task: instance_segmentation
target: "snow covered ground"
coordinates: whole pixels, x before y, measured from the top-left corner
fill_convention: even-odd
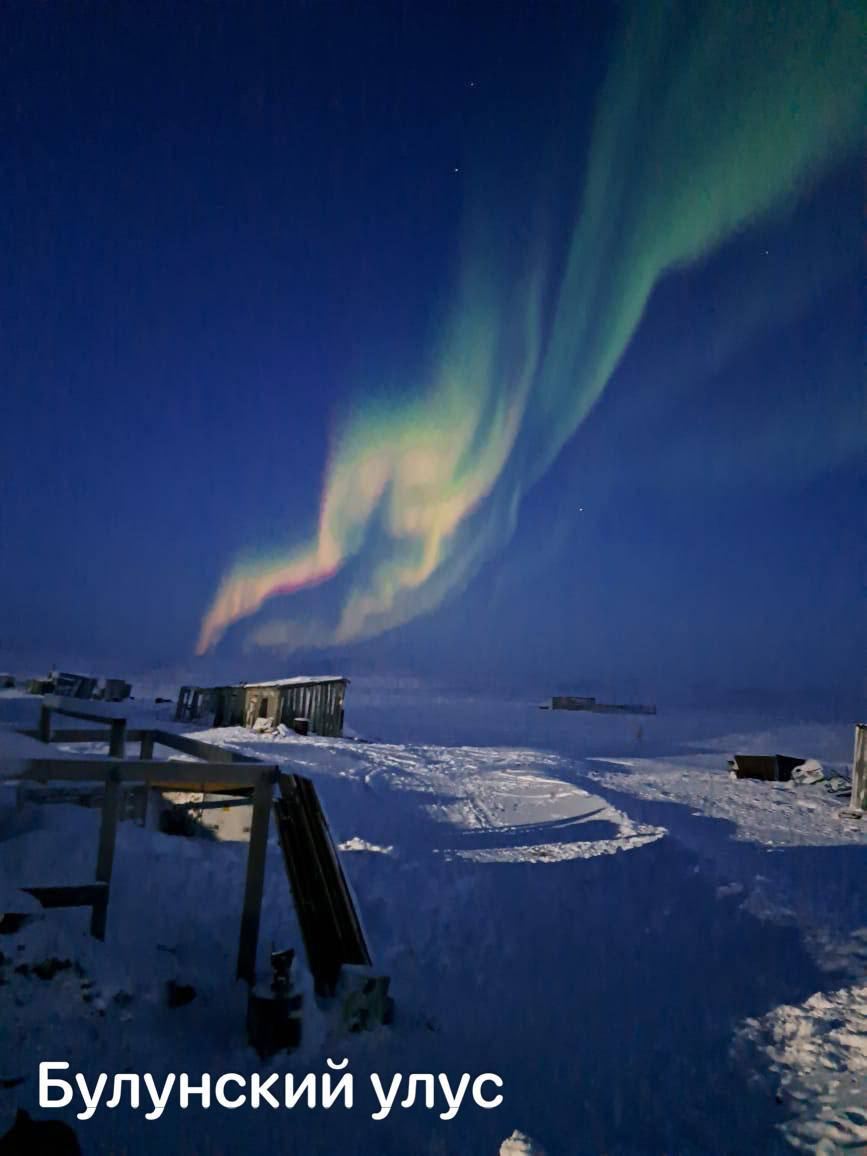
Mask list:
[[[530,1150],[518,1131],[551,1156],[591,1153],[741,1153],[867,1151],[867,822],[840,820],[842,801],[819,784],[799,787],[734,780],[725,762],[736,751],[804,755],[839,770],[851,759],[852,726],[796,724],[692,712],[646,718],[545,713],[530,704],[352,684],[347,726],[372,742],[260,735],[236,728],[191,732],[314,778],[359,903],[377,968],[390,976],[397,1009],[393,1026],[344,1037],[328,1010],[317,1007],[304,973],[304,1040],[298,1052],[265,1065],[245,1045],[243,987],[233,982],[245,849],[239,842],[170,837],[124,823],[120,827],[106,943],[89,939],[84,912],[53,911],[0,939],[0,1127],[22,1105],[38,1116],[38,1061],[65,1060],[93,1080],[99,1072],[324,1072],[326,1057],[349,1057],[358,1092],[353,1110],[170,1108],[156,1121],[121,1105],[75,1123],[85,1153],[320,1153],[325,1156],[484,1156]],[[66,805],[14,807],[14,788],[0,786],[0,870],[5,886],[92,879],[98,815]],[[498,1073],[504,1081],[502,1106],[486,1111],[467,1100],[452,1121],[417,1104],[374,1119],[368,1073]],[[271,841],[260,948],[301,946],[279,849]],[[0,720],[35,718],[36,701],[0,694]],[[184,1008],[166,1007],[165,983],[192,983],[197,997]],[[165,724],[171,709],[138,702],[138,721]],[[51,956],[74,963],[47,980],[31,969]]]

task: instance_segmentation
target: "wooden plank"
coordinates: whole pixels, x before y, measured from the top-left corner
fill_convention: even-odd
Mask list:
[[[43,705],[43,709],[47,709],[65,717],[70,717],[92,722],[102,723],[108,726],[113,722],[120,720],[125,721],[125,716],[115,714],[108,708],[86,710],[79,707],[68,706],[64,703],[76,701],[62,696],[50,696],[49,701]]]
[[[104,891],[93,905],[90,930],[94,937],[104,941],[105,936],[110,885],[116,841],[117,827],[120,814],[121,780],[118,767],[112,767],[105,779],[105,790],[102,813],[96,871],[96,881],[105,885]]]
[[[339,930],[345,957],[343,962],[353,964],[370,964],[371,960],[354,904],[327,822],[312,781],[296,775],[300,790],[310,814],[314,817],[313,830],[320,860],[326,867],[327,875],[332,877],[336,887],[333,897],[333,904],[339,923]]]
[[[336,737],[339,733],[337,722],[337,705],[339,693],[339,684],[333,683],[329,685],[328,698],[328,719],[326,733],[331,737]]]
[[[40,708],[39,731],[37,738],[46,743],[50,742],[51,738],[51,708],[43,704]]]
[[[107,736],[105,730],[85,729],[74,729],[54,729],[50,740],[51,744],[66,743],[83,743],[87,742],[102,743],[107,743]],[[29,729],[22,729],[17,732],[31,738],[47,741],[42,738],[41,728],[31,728]]]
[[[241,922],[237,968],[237,976],[252,986],[255,982],[256,955],[260,923],[262,898],[264,887],[268,832],[274,784],[279,769],[275,767],[260,773],[254,791],[243,908]]]
[[[298,775],[280,775],[280,798],[274,803],[278,833],[308,960],[318,995],[332,996],[343,964],[370,965],[370,956],[350,892],[312,782]]]
[[[867,810],[867,724],[856,724],[853,758],[852,787],[850,810]]]
[[[21,889],[36,898],[43,908],[50,908],[92,906],[100,900],[107,889],[106,883],[90,883],[92,884],[37,887],[26,887]]]
[[[256,757],[233,751],[188,736],[160,730],[153,730],[153,737],[156,744],[168,747],[193,756],[207,762],[224,764],[228,762],[262,765],[262,761]]]
[[[179,691],[174,718],[177,721],[183,721],[186,711],[188,694],[190,688],[186,686],[182,686]]]
[[[339,719],[340,705],[342,689],[340,684],[334,683],[332,693],[332,708],[331,735],[334,737],[339,737],[341,733],[340,718]]]
[[[174,789],[195,789],[204,782],[214,786],[255,787],[262,763],[213,763],[128,759],[117,768],[122,782],[145,782],[152,785],[171,783]],[[21,770],[16,772],[15,779],[38,781],[87,781],[104,779],[107,760],[98,758],[80,759],[66,757],[53,759],[34,759],[23,761]]]
[[[114,758],[123,759],[125,755],[125,740],[126,722],[124,719],[112,720],[110,731],[109,753],[110,757]]]
[[[210,781],[206,778],[196,783],[180,782],[169,779],[157,779],[149,782],[148,786],[153,789],[161,791],[212,794],[220,794],[235,797],[243,797],[248,798],[252,795],[255,788],[248,786],[240,786],[230,783]]]

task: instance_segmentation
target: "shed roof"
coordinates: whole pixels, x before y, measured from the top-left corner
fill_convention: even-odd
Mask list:
[[[343,676],[335,675],[326,675],[324,676],[297,676],[289,678],[242,683],[241,686],[248,688],[257,688],[330,683],[337,682],[348,683],[349,679]]]

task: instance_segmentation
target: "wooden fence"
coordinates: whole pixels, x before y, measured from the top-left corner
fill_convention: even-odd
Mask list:
[[[237,960],[237,976],[254,985],[271,810],[274,805],[280,841],[311,969],[320,993],[332,993],[342,964],[365,965],[371,962],[359,919],[312,782],[299,776],[282,774],[279,767],[187,736],[157,729],[129,730],[124,719],[53,702],[42,705],[38,730],[21,732],[48,743],[52,740],[70,743],[107,741],[105,729],[52,729],[52,713],[108,726],[109,756],[29,758],[14,777],[35,782],[102,782],[103,792],[95,880],[89,883],[25,888],[46,907],[91,906],[91,934],[104,940],[123,784],[143,784],[148,788],[251,796],[252,810]],[[197,762],[156,760],[153,756],[157,745],[192,756]],[[127,759],[123,757],[127,742],[140,743],[139,758]],[[278,802],[274,803],[274,787],[281,787]]]

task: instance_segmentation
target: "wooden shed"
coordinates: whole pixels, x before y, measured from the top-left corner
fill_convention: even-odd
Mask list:
[[[274,725],[281,723],[291,727],[298,720],[307,720],[309,731],[324,736],[340,737],[343,729],[345,692],[349,680],[341,676],[326,676],[316,677],[301,676],[269,682],[246,683],[236,687],[221,688],[215,716],[215,725],[241,725],[253,727],[259,719],[270,720]]]
[[[292,728],[299,721],[299,728],[322,736],[341,737],[343,728],[345,693],[349,680],[342,676],[300,676],[281,680],[216,687],[182,687],[179,693],[175,718],[179,721],[191,721],[213,712],[213,726],[254,726],[258,720],[268,720],[273,726],[282,723]]]

